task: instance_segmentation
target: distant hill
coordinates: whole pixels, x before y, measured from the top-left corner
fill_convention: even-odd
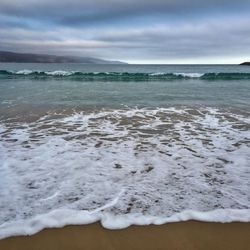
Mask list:
[[[111,61],[88,57],[83,57],[63,56],[47,55],[43,54],[39,54],[21,53],[17,53],[4,51],[0,51],[0,62],[6,62],[27,63],[75,63],[96,64],[125,64],[124,62],[116,61]]]
[[[250,62],[244,62],[239,65],[243,65],[250,66]]]

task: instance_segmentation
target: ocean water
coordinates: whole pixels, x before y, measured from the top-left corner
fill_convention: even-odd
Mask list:
[[[250,221],[250,67],[231,65],[95,65],[73,64],[0,64],[0,234],[0,238],[16,235],[32,234],[46,227],[59,227],[69,224],[85,224],[100,220],[105,228],[123,228],[133,224],[156,224],[193,219],[205,221],[229,222],[234,221]]]

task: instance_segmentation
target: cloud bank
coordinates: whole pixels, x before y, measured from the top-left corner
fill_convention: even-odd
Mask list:
[[[21,1],[17,0],[0,0],[0,50],[7,50],[23,52],[50,53],[54,54],[92,56],[108,59],[140,63],[207,63],[231,63],[250,58],[250,1],[214,0],[203,1],[197,0],[153,0],[139,0],[135,1],[129,0],[125,1],[121,0],[63,0],[59,1],[47,0],[40,1],[36,0]]]

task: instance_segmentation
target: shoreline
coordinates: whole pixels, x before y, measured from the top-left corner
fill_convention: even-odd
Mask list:
[[[230,249],[245,250],[249,249],[250,243],[250,223],[239,222],[225,223],[202,222],[194,221],[181,222],[169,223],[158,226],[154,225],[144,226],[130,226],[129,228],[118,230],[111,230],[103,228],[99,222],[87,225],[73,226],[67,226],[60,228],[45,229],[34,235],[30,236],[19,236],[11,237],[0,240],[0,250],[35,250],[44,249],[48,250],[85,249],[91,250],[100,249],[119,249],[123,250],[144,249],[183,249],[187,250],[196,249],[202,249],[206,250],[215,249]]]

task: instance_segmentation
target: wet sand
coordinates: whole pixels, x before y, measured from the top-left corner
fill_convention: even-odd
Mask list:
[[[76,226],[68,226],[58,229],[46,229],[32,236],[25,236],[11,237],[0,241],[0,250],[77,250],[75,249],[98,250],[116,250],[151,249],[155,250],[159,249],[184,250],[195,249],[210,250],[214,249],[218,250],[222,249],[229,250],[245,250],[250,249],[250,223],[209,223],[191,221],[187,222],[171,223],[159,226],[132,226],[126,229],[120,230],[109,230],[102,228],[98,222],[90,225]]]

